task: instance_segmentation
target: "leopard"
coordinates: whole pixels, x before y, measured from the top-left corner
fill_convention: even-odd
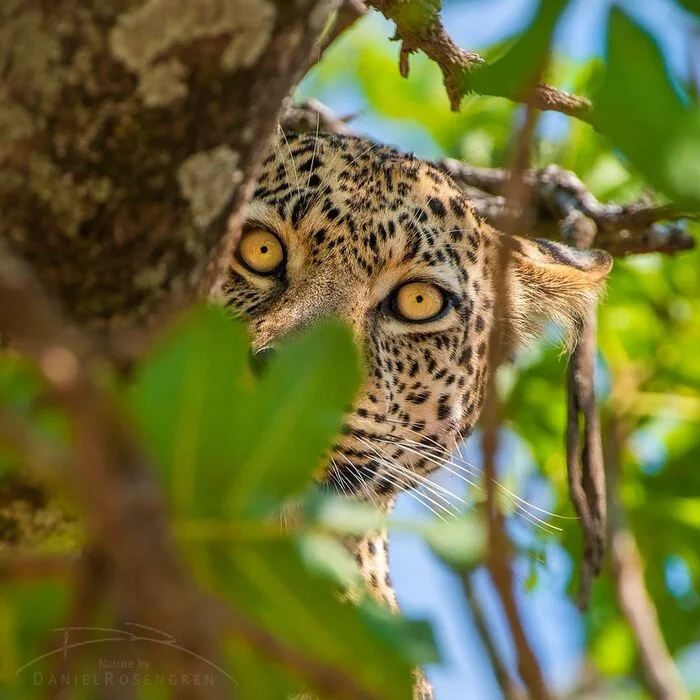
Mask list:
[[[286,133],[280,129],[271,145],[247,211],[241,237],[225,261],[225,272],[212,291],[212,299],[243,319],[249,328],[253,357],[266,362],[282,341],[334,315],[348,323],[365,364],[365,377],[318,477],[319,487],[390,510],[398,493],[420,487],[447,459],[454,446],[472,434],[485,401],[493,339],[498,337],[511,357],[522,344],[553,323],[574,340],[589,309],[597,302],[613,262],[610,254],[597,250],[579,250],[563,243],[500,232],[479,217],[462,187],[436,164],[360,136],[324,132]],[[394,610],[397,604],[390,577],[386,531],[344,540],[371,592]],[[429,684],[419,674],[414,698],[432,698]]]

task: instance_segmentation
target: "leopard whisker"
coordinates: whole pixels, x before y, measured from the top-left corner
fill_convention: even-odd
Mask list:
[[[301,186],[299,177],[291,147],[288,140],[283,128],[280,126],[280,131],[287,147],[293,171],[295,178],[297,190],[297,194],[301,197]],[[286,174],[286,168],[285,171]]]
[[[306,185],[307,197],[310,183],[313,173],[313,168],[316,156],[319,139],[320,121],[320,112],[317,112],[317,120],[315,136],[314,141],[314,147],[313,151]]]
[[[464,475],[474,476],[476,475],[465,466],[450,459],[439,460],[432,456],[402,443],[387,439],[385,440],[402,447],[408,451],[426,459],[464,481],[478,491],[482,493],[484,488]],[[555,526],[531,512],[523,505],[519,501],[531,506],[528,502],[514,494],[494,478],[493,483],[501,493],[509,499],[515,508],[527,521],[551,534],[562,531],[559,527]]]
[[[465,440],[458,428],[455,429],[460,440],[455,439],[455,448],[451,451],[433,439],[423,435],[400,421],[385,419],[388,421],[399,425],[408,431],[418,436],[423,440],[433,443],[436,447],[432,448],[426,444],[412,441],[416,446],[425,449],[439,450],[439,456],[444,456],[447,460],[444,464],[460,469],[465,473],[473,477],[483,477],[482,472],[465,458],[462,452]],[[492,479],[494,484],[500,492],[510,500],[519,511],[533,517],[527,519],[533,523],[545,524],[554,531],[561,531],[561,528],[548,523],[534,514],[529,509],[539,512],[547,516],[561,520],[578,520],[576,516],[564,516],[540,507],[519,496],[496,479]],[[481,487],[464,477],[460,477],[472,486],[482,491]],[[461,463],[455,462],[453,458],[455,451]],[[449,473],[454,473],[449,469]]]
[[[447,496],[456,499],[465,505],[469,505],[466,501],[441,485],[434,482],[423,475],[409,469],[403,465],[395,462],[392,462],[396,468],[403,470],[409,476],[416,479],[420,484],[420,488],[424,488],[430,491],[434,495],[443,500],[458,511],[459,510]],[[372,449],[379,455],[380,450],[384,458],[391,460],[390,455],[379,446],[372,445],[367,439],[359,438],[362,442]]]
[[[541,513],[547,516],[561,520],[566,520],[568,521],[580,519],[576,516],[565,516],[538,506],[519,496],[498,481],[494,479],[495,482],[504,493],[525,506]],[[473,470],[478,471],[477,468],[466,460],[461,452],[464,441],[463,439],[456,448],[460,459],[465,464],[472,468]]]
[[[428,494],[413,491],[415,484],[411,484],[410,479],[416,475],[406,469],[408,478],[399,480],[402,475],[399,465],[397,465],[387,459],[370,443],[366,441],[368,445],[376,454],[381,464],[385,466],[391,470],[394,482],[404,487],[402,490],[416,495],[418,493],[426,500],[433,504],[437,508],[438,508],[452,516],[454,515],[444,504],[440,503],[434,499]],[[441,515],[426,503],[424,504],[429,510],[442,519],[445,520]]]
[[[379,510],[379,505],[375,500],[371,489],[368,482],[358,469],[356,465],[351,462],[346,455],[340,454],[356,475],[358,479],[358,482],[362,490],[368,497],[371,503]]]

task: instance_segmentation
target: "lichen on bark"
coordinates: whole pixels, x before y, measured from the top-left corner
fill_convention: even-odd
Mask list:
[[[0,237],[33,265],[41,280],[76,320],[107,331],[113,327],[139,323],[172,294],[194,290],[229,225],[234,231],[241,217],[231,217],[240,209],[251,187],[282,103],[314,53],[314,42],[334,4],[328,0],[155,0],[54,0],[4,0],[0,5],[0,215]]]
[[[229,72],[240,66],[247,67],[253,65],[267,44],[274,24],[275,7],[265,0],[240,0],[234,3],[224,0],[147,0],[147,2],[120,16],[110,35],[110,43],[114,55],[139,76],[139,81],[155,82],[154,72],[159,74],[161,80],[172,80],[172,71],[164,71],[162,57],[175,47],[195,40],[225,36],[230,39],[221,56],[222,67]]]

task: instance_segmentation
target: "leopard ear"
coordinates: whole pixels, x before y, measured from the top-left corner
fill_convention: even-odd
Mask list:
[[[575,343],[583,320],[591,306],[596,303],[604,289],[604,281],[612,266],[612,257],[606,252],[598,250],[580,251],[565,245],[542,239],[528,239],[500,234],[499,243],[508,249],[507,264],[508,269],[507,278],[508,309],[505,314],[507,337],[511,346],[539,333],[546,322],[553,322],[563,330],[567,347],[571,348]]]

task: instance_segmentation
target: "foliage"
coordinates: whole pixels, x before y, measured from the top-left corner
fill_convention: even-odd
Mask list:
[[[280,641],[353,675],[365,688],[384,698],[406,698],[410,693],[412,665],[437,659],[428,625],[394,616],[365,597],[357,607],[342,599],[339,589],[351,583],[345,551],[324,533],[342,531],[328,498],[315,492],[305,496],[310,525],[305,528],[283,528],[277,520],[281,506],[304,496],[313,472],[341,425],[343,411],[351,400],[358,381],[358,362],[348,330],[340,323],[330,321],[289,342],[260,378],[254,375],[249,364],[248,339],[243,329],[217,309],[199,308],[180,320],[136,371],[133,380],[118,390],[119,398],[158,469],[168,499],[179,546],[206,589],[237,605]],[[50,667],[44,667],[38,642],[64,617],[70,591],[64,582],[26,586],[4,586],[0,600],[4,613],[0,647],[4,652],[3,680],[18,698],[23,687],[28,693],[38,678],[50,678]],[[236,637],[227,644],[228,673],[247,697],[285,697],[300,683],[250,651],[248,643]],[[23,364],[9,361],[2,364],[2,406],[40,424],[40,385]],[[425,529],[440,542],[440,523]],[[117,626],[106,617],[100,624],[104,627]],[[459,556],[460,544],[454,543],[455,556]]]
[[[381,698],[409,698],[411,666],[439,658],[430,628],[425,622],[388,614],[364,594],[354,607],[338,592],[347,585],[360,586],[336,535],[357,535],[388,522],[374,511],[308,489],[313,475],[336,433],[359,380],[358,361],[347,329],[333,321],[289,342],[269,369],[258,378],[248,366],[248,341],[242,328],[216,310],[200,308],[180,319],[126,383],[110,378],[115,396],[150,455],[167,498],[178,545],[203,587],[250,614],[255,623],[285,644],[344,671]],[[624,426],[619,496],[644,559],[646,583],[658,611],[662,632],[676,660],[700,638],[700,429],[700,251],[670,259],[655,255],[617,262],[600,315],[599,391],[605,432]],[[593,98],[595,127],[581,122],[543,120],[535,150],[535,165],[555,162],[574,171],[600,200],[627,201],[653,187],[678,205],[695,206],[700,202],[700,114],[693,91],[680,76],[671,76],[656,41],[619,8],[609,16],[606,56],[581,67],[556,56],[547,67],[547,80]],[[412,56],[410,80],[399,77],[396,46],[386,42],[386,26],[371,18],[361,22],[331,48],[300,91],[300,96],[353,93],[375,120],[431,151],[487,166],[507,165],[512,128],[520,116],[519,107],[499,97],[466,96],[459,114],[450,111],[438,68],[422,56]],[[522,355],[502,395],[508,424],[533,466],[526,480],[545,484],[557,515],[571,516],[564,465],[565,359],[554,345],[540,344]],[[39,661],[17,675],[16,670],[45,652],[44,634],[63,623],[71,601],[68,580],[22,584],[0,582],[0,680],[9,697],[33,697],[33,672],[48,673]],[[640,697],[643,680],[634,640],[616,602],[608,570],[597,583],[586,624],[585,656],[605,679],[633,688],[631,697]],[[73,445],[59,412],[42,400],[42,386],[28,366],[5,355],[0,363],[0,409],[30,424],[50,454],[69,458]],[[483,77],[492,92],[511,92],[511,81],[525,82],[543,58],[542,49],[568,3],[543,1],[530,26],[511,42],[492,48],[493,63]],[[473,511],[451,521],[391,521],[392,529],[416,532],[454,569],[478,568],[484,558],[484,534]],[[227,640],[225,672],[235,679],[243,697],[282,698],[301,685],[299,677],[281,670],[238,637]],[[527,525],[527,538],[515,540],[518,558],[528,566],[527,596],[544,586],[538,554],[553,546],[573,562],[572,587],[581,553],[578,528],[567,523],[557,535]],[[29,467],[56,486],[55,464],[25,464],[19,451],[0,440],[0,474]],[[290,500],[298,505],[299,523],[289,528],[279,526],[279,511]],[[49,549],[72,552],[79,534],[73,531]],[[109,624],[111,611],[100,611],[99,622]],[[694,0],[681,1],[689,11],[699,12]]]
[[[627,436],[623,451],[620,497],[644,558],[646,582],[658,612],[662,632],[676,660],[700,639],[700,482],[697,477],[700,460],[700,371],[696,348],[700,347],[700,254],[697,250],[671,259],[657,254],[617,260],[599,316],[599,389],[604,432],[611,430],[613,422],[625,421]],[[552,84],[593,98],[595,126],[556,115],[543,115],[535,144],[534,165],[556,163],[575,172],[601,201],[629,202],[654,188],[680,206],[696,206],[700,200],[697,146],[700,130],[696,97],[683,77],[671,74],[658,43],[619,7],[609,15],[606,55],[581,66],[562,56],[553,56],[546,77]],[[402,126],[401,138],[429,156],[440,155],[461,158],[477,166],[505,166],[511,132],[520,110],[510,102],[491,97],[465,97],[460,113],[450,113],[438,69],[421,55],[412,56],[409,80],[397,77],[395,47],[380,43],[388,28],[371,17],[341,40],[301,89],[334,103],[328,85],[344,81],[358,85],[366,111],[387,121],[370,124],[391,137]],[[520,435],[533,468],[527,481],[540,484],[543,475],[550,490],[548,507],[561,516],[572,516],[564,462],[565,384],[566,357],[552,345],[537,345],[521,355],[504,397],[509,426]],[[640,697],[643,680],[633,637],[619,611],[608,568],[595,586],[590,613],[583,618],[587,631],[585,654],[611,683],[634,681],[628,697]],[[564,532],[554,537],[576,566],[582,553],[578,528],[564,520],[553,520]],[[521,556],[531,562],[529,547],[544,552],[553,536],[532,526]],[[515,39],[522,43],[544,17],[536,14],[533,26]],[[536,562],[534,580],[539,580],[548,566]],[[505,51],[500,47],[481,53],[497,57]],[[697,3],[683,2],[688,11],[698,12]],[[568,579],[573,590],[577,575],[575,567]],[[697,237],[700,226],[690,225]]]

